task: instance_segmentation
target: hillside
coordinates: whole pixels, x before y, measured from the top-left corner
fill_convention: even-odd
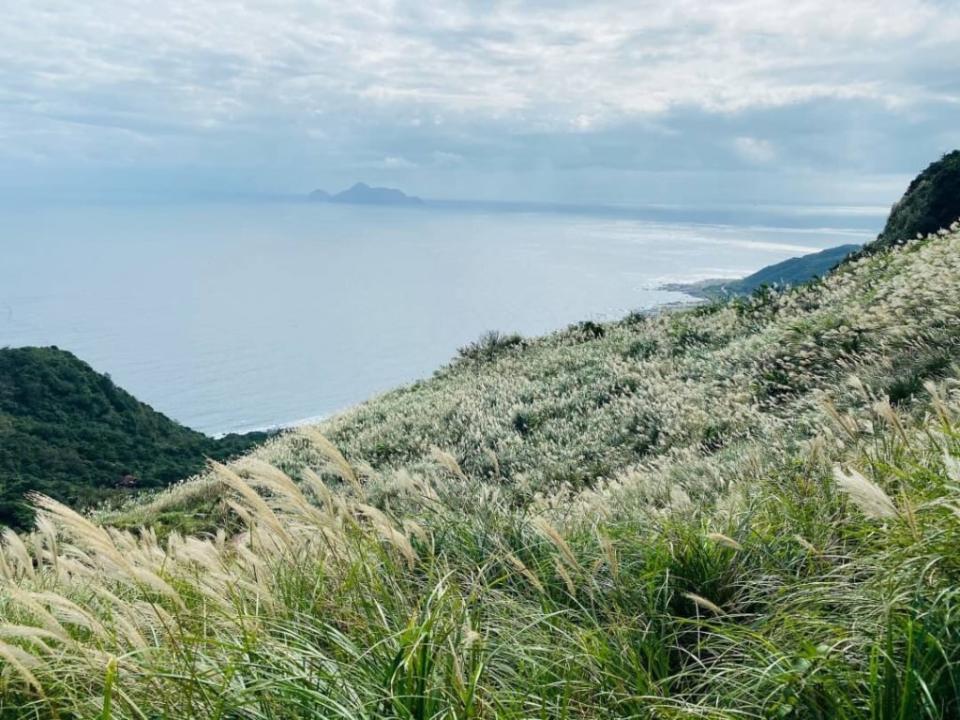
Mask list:
[[[32,517],[23,499],[27,491],[39,491],[80,508],[138,490],[163,487],[203,470],[206,458],[224,459],[238,455],[267,438],[263,432],[243,436],[231,435],[217,441],[176,423],[138,400],[70,353],[54,347],[44,348],[0,348],[0,524],[24,527]]]
[[[954,150],[931,164],[912,181],[903,196],[893,207],[883,230],[871,247],[876,248],[887,247],[896,242],[935,232],[960,219],[960,150]]]
[[[802,284],[824,275],[853,253],[860,250],[860,246],[851,244],[826,249],[815,253],[793,258],[768,266],[744,278],[733,280],[708,280],[692,284],[673,284],[665,286],[665,289],[678,290],[704,299],[716,299],[741,295],[748,295],[763,287],[788,287]]]
[[[894,404],[908,404],[924,383],[950,373],[960,332],[951,310],[954,289],[959,287],[957,234],[942,239],[934,237],[911,244],[909,251],[846,263],[821,284],[658,314],[635,314],[612,324],[583,323],[535,340],[494,333],[480,340],[430,379],[387,393],[317,427],[353,462],[359,462],[373,479],[366,492],[382,493],[382,476],[410,472],[440,481],[447,473],[434,461],[434,447],[450,453],[469,476],[494,483],[521,505],[539,494],[583,491],[643,468],[645,473],[695,458],[718,462],[734,448],[770,447],[805,438],[823,419],[823,393],[846,392],[851,373]],[[291,473],[323,463],[325,459],[294,433],[267,444],[254,455]],[[199,480],[153,502],[182,502],[194,489],[202,496],[207,485]],[[148,522],[156,504],[131,508],[130,523]]]
[[[8,704],[95,717],[108,696],[113,717],[356,717],[429,718],[628,717],[955,718],[960,672],[960,564],[955,547],[960,540],[960,380],[956,365],[960,335],[960,234],[954,231],[849,262],[815,286],[603,325],[586,323],[538,340],[490,336],[428,380],[377,398],[319,427],[286,434],[232,465],[98,519],[109,526],[132,527],[220,503],[204,535],[109,532],[40,497],[44,525],[32,539],[4,541],[4,571],[21,589],[2,615],[17,634],[0,647],[22,663],[9,669]]]

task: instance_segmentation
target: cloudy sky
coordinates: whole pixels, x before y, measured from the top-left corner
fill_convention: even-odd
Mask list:
[[[607,202],[772,202],[890,204],[917,170],[960,143],[960,15],[958,0],[737,0],[472,2],[273,0],[8,0],[0,27],[0,189],[12,193],[182,196],[207,193],[300,193],[318,186],[336,190],[359,179],[398,186],[431,197]]]

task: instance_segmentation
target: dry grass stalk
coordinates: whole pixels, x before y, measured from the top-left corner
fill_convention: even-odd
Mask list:
[[[893,427],[903,442],[909,444],[909,439],[903,426],[896,412],[890,404],[889,398],[885,397],[873,404],[874,412]]]
[[[554,559],[554,566],[557,573],[565,583],[568,594],[572,597],[576,597],[576,585],[566,568],[565,564],[559,557],[555,556]]]
[[[463,482],[468,482],[468,479],[456,459],[450,454],[436,447],[432,447],[430,453],[431,457],[439,464]]]
[[[690,600],[700,608],[705,609],[718,616],[726,615],[726,612],[720,607],[711,601],[697,594],[690,592],[684,592],[683,596]]]
[[[559,551],[567,564],[573,569],[579,572],[583,571],[582,567],[577,559],[570,546],[560,532],[544,517],[538,517],[533,520],[531,524],[541,535],[552,543]]]
[[[834,476],[838,485],[867,517],[878,519],[896,518],[899,512],[890,497],[877,485],[855,470],[846,471],[838,465],[834,467]]]
[[[743,550],[743,546],[735,540],[724,534],[716,532],[712,532],[707,534],[706,538],[718,544],[737,551]]]
[[[2,535],[3,539],[3,550],[6,557],[16,562],[19,569],[23,574],[31,578],[35,577],[33,563],[28,550],[25,544],[19,535],[12,528],[4,528]]]
[[[612,576],[615,581],[619,583],[620,577],[620,567],[616,549],[608,536],[601,532],[598,527],[597,532],[597,537],[605,557]]]
[[[355,471],[340,451],[324,435],[314,428],[304,427],[299,431],[302,436],[318,449],[324,457],[328,460],[335,471],[345,482],[352,486],[360,497],[364,496],[363,488]]]
[[[545,593],[545,589],[541,582],[534,572],[523,563],[522,560],[509,551],[505,551],[504,556],[507,562],[515,569],[536,589],[541,593]]]
[[[216,477],[242,497],[255,518],[263,521],[289,548],[293,546],[292,540],[280,520],[262,497],[245,481],[228,467],[219,463],[213,462],[211,467]]]
[[[39,665],[39,661],[33,656],[16,646],[0,642],[0,656],[10,667],[14,669],[19,676],[42,697],[44,696],[43,689],[41,685],[30,669]]]

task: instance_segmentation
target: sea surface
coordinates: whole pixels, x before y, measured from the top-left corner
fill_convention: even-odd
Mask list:
[[[301,203],[236,201],[174,205],[0,207],[0,346],[55,345],[71,351],[142,400],[180,422],[212,434],[285,425],[330,414],[397,385],[426,377],[456,354],[456,349],[492,329],[536,335],[587,319],[614,319],[634,310],[687,299],[683,294],[658,289],[663,283],[745,275],[771,263],[839,244],[868,241],[881,229],[885,208],[722,207],[577,208],[447,203],[418,208],[384,208]]]

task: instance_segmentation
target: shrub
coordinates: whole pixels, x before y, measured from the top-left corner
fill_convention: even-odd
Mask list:
[[[672,353],[675,355],[681,354],[692,348],[703,346],[708,344],[711,340],[711,336],[709,332],[701,328],[688,323],[685,318],[674,317],[669,330],[669,334],[672,341]]]
[[[588,320],[576,324],[570,327],[569,334],[576,339],[580,341],[586,341],[599,339],[604,337],[606,332],[603,324]]]
[[[524,341],[521,335],[514,333],[507,334],[496,331],[488,331],[478,339],[458,349],[458,359],[479,362],[488,362],[500,356],[506,351],[523,345]]]
[[[647,360],[655,354],[658,348],[658,344],[656,340],[652,338],[641,338],[632,342],[626,350],[626,357],[637,360]]]

